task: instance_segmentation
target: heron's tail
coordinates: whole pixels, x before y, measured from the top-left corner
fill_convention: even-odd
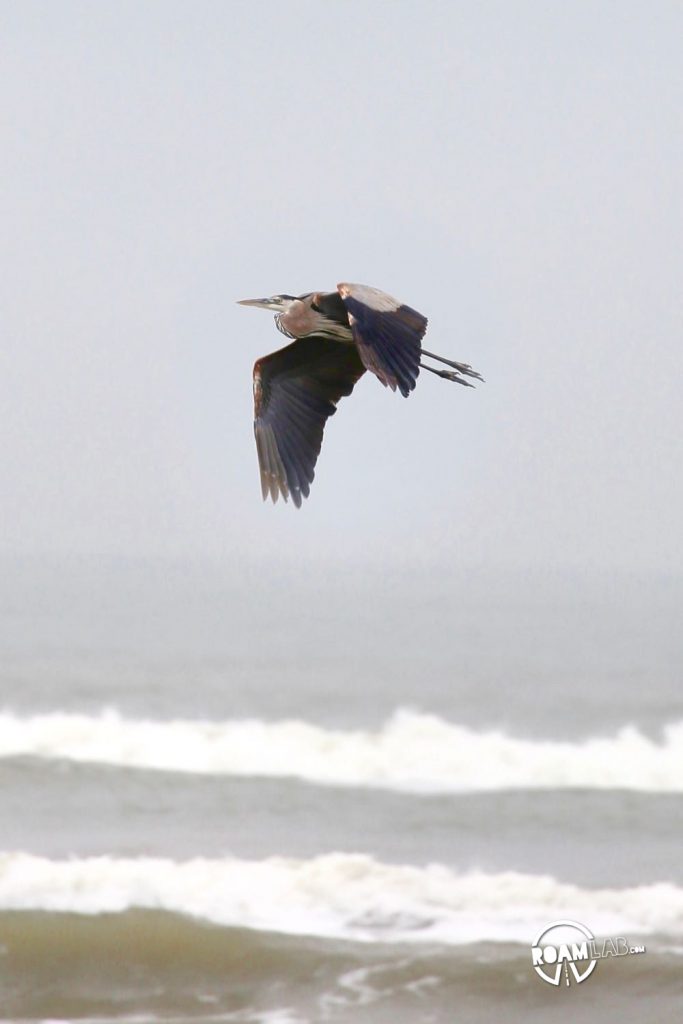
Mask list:
[[[445,358],[425,350],[426,349],[420,349],[421,355],[436,360],[453,368],[453,371],[437,369],[420,362],[420,367],[445,379],[470,387],[475,386],[464,378],[471,377],[483,382],[484,378],[468,364],[451,360]]]

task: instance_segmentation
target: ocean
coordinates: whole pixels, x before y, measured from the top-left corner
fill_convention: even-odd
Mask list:
[[[500,571],[431,564],[410,568],[334,563],[304,572],[294,558],[272,565],[245,557],[239,564],[128,559],[4,559],[0,567],[0,1021],[224,1021],[265,1024],[529,1021],[674,1020],[683,1010],[683,700],[681,694],[683,582],[665,575]],[[592,935],[586,960],[568,941]]]

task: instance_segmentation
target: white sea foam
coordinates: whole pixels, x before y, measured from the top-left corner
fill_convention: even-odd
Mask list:
[[[420,867],[382,863],[367,855],[333,853],[306,860],[273,857],[260,861],[195,859],[183,862],[152,858],[116,859],[109,856],[55,861],[24,853],[0,853],[0,910],[38,910],[86,914],[119,913],[131,908],[150,908],[185,914],[221,925],[363,941],[472,943],[478,941],[529,942],[545,926],[557,919],[579,920],[598,934],[646,935],[656,933],[670,940],[683,937],[683,889],[667,882],[626,889],[584,889],[547,877],[508,872],[491,874],[474,871],[459,873],[439,864]]]
[[[271,777],[293,777],[319,784],[372,787],[411,792],[459,792],[523,788],[581,787],[595,789],[619,788],[658,792],[683,792],[683,721],[665,727],[661,741],[648,738],[633,727],[625,727],[612,736],[591,737],[575,742],[515,738],[500,731],[475,731],[429,714],[400,709],[379,730],[333,730],[299,720],[158,721],[125,719],[113,710],[95,716],[57,713],[20,717],[10,713],[0,714],[0,758],[24,755],[138,768],[207,774]]]

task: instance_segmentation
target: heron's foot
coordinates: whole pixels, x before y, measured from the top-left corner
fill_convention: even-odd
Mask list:
[[[420,365],[434,373],[447,379],[453,380],[463,384],[468,384],[458,375],[463,375],[477,379],[483,382],[484,378],[468,364],[448,359],[427,351],[421,348],[421,354],[451,367],[458,372],[454,375],[444,371],[437,371],[421,363]]]
[[[474,387],[474,385],[456,372],[436,369],[429,366],[423,363],[419,363],[420,367],[440,377],[460,384],[469,387]]]

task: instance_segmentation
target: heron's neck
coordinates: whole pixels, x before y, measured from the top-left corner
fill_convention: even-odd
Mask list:
[[[293,338],[301,338],[314,335],[327,337],[332,339],[350,342],[353,340],[350,326],[339,323],[326,317],[298,299],[285,311],[275,316],[276,324],[281,333]]]
[[[309,335],[323,336],[332,339],[347,342],[353,342],[353,337],[352,332],[350,327],[325,318],[321,317],[316,327],[306,333]]]

